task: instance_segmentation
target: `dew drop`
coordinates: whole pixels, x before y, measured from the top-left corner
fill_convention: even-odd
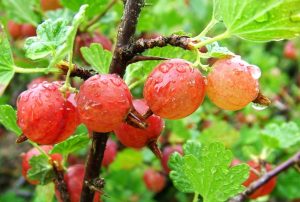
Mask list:
[[[108,84],[108,80],[104,79],[100,81],[102,82],[100,83],[106,84],[104,85]]]
[[[155,83],[157,84],[162,82],[163,81],[162,77],[159,77],[155,79]]]
[[[159,69],[162,73],[166,73],[170,71],[169,70],[173,67],[167,64],[163,64],[161,65],[160,65]]]
[[[259,111],[266,109],[268,106],[263,105],[256,103],[252,103],[252,108]]]
[[[248,69],[251,74],[251,76],[255,79],[259,79],[261,76],[261,72],[260,68],[254,65],[250,65],[252,66],[247,66]]]
[[[186,70],[185,66],[180,66],[182,65],[176,67],[177,72],[181,73],[185,73],[186,71]]]

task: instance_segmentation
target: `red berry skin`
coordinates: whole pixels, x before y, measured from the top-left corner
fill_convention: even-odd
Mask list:
[[[163,118],[172,119],[178,119],[183,118],[189,115],[195,111],[200,105],[204,99],[205,91],[205,82],[204,78],[198,69],[193,68],[191,63],[181,59],[172,59],[163,62],[156,67],[154,69],[146,80],[143,93],[146,101],[153,113]]]
[[[244,61],[238,56],[235,57],[220,59],[214,63],[212,71],[208,74],[207,79],[207,85],[206,90],[207,94],[211,101],[221,109],[230,110],[238,110],[243,108],[256,98],[258,96],[259,88],[258,78],[259,78],[261,74],[260,70],[257,66],[251,65]]]
[[[153,141],[156,141],[159,136],[161,133],[164,127],[164,122],[160,117],[155,115],[151,115],[146,121],[147,125],[149,126],[145,129],[139,129],[125,123],[123,123],[114,131],[117,137],[122,144],[128,147],[131,147],[139,149],[145,146],[149,143]],[[138,99],[133,101],[133,105],[136,110],[141,114],[145,114],[149,108],[146,103],[144,99]]]
[[[158,192],[162,191],[166,184],[166,180],[165,176],[161,173],[155,170],[150,168],[145,171],[143,177],[144,182],[148,190],[154,192],[154,193],[158,193]]]
[[[62,85],[57,82],[50,83],[44,82],[23,92],[19,97],[17,103],[17,109],[18,125],[22,130],[24,135],[32,141],[44,145],[48,145],[58,143],[66,139],[71,135],[72,135],[79,123],[79,119],[75,101],[74,100],[74,94],[68,95],[66,100],[63,96],[59,89]]]
[[[33,185],[39,184],[39,181],[37,180],[32,180],[28,179],[27,174],[28,171],[31,167],[29,161],[30,163],[30,159],[34,156],[37,156],[41,154],[39,150],[37,148],[33,148],[26,153],[22,155],[22,174],[25,179],[31,184],[35,184]],[[59,154],[51,154],[51,158],[53,161],[62,162],[63,157]],[[45,146],[41,146],[41,149],[48,153],[52,150],[53,146],[47,145],[43,145]]]
[[[102,165],[105,167],[107,167],[114,161],[117,154],[117,150],[118,148],[117,144],[112,140],[110,138],[107,142],[106,147],[104,154],[103,160],[102,161]]]
[[[11,21],[8,21],[8,31],[10,35],[13,39],[17,39],[22,37],[22,31],[21,33],[22,25],[20,24],[18,24],[13,21],[9,20]]]
[[[78,164],[69,167],[64,177],[70,197],[70,201],[73,202],[79,202],[82,189],[82,185],[85,171],[85,166],[82,164]],[[93,202],[99,202],[100,200],[100,194],[96,192]],[[59,202],[63,202],[63,200],[61,199],[59,191],[56,188],[56,196]]]
[[[78,109],[81,121],[86,125],[88,129],[93,131],[100,132],[108,132],[112,131],[118,127],[124,120],[129,112],[132,105],[132,97],[130,92],[127,86],[123,80],[118,76],[114,74],[108,74],[104,75],[96,75],[87,79],[84,83],[80,88],[77,98]]]
[[[174,145],[172,146],[168,146],[164,148],[161,161],[162,166],[164,170],[168,175],[170,171],[171,171],[169,167],[168,166],[168,162],[170,157],[172,153],[177,152],[182,155],[183,155],[183,150],[181,145]]]
[[[276,185],[277,178],[275,177],[268,182],[248,197],[252,199],[253,199],[270,194],[272,192]],[[250,174],[248,179],[242,184],[247,187],[252,183],[260,178],[254,171],[250,170]],[[256,170],[259,173],[261,173],[261,167],[257,162],[253,161],[249,161],[248,164],[251,168]],[[272,169],[271,165],[270,164],[266,164],[265,170],[267,171],[271,171]]]
[[[55,10],[61,8],[61,6],[59,0],[41,0],[41,7],[43,11]]]
[[[34,79],[27,85],[28,90],[29,89],[35,87],[39,84],[41,84],[41,83],[49,81],[50,79],[46,77],[38,77]]]
[[[75,52],[80,55],[80,48],[83,47],[89,47],[92,43],[96,43],[101,44],[104,49],[110,51],[112,50],[112,42],[105,36],[97,32],[96,32],[92,34],[88,33],[83,33],[77,36],[76,39],[76,48]]]
[[[34,25],[28,24],[23,24],[21,28],[21,33],[23,38],[34,36],[36,36],[36,27],[32,26]]]
[[[292,41],[288,41],[285,45],[284,50],[284,56],[288,59],[296,60],[297,58],[297,50],[294,43]]]

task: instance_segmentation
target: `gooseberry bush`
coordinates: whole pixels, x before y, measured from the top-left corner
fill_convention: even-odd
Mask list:
[[[91,201],[130,202],[174,201],[178,202],[199,201],[207,202],[276,201],[296,201],[300,196],[299,181],[300,147],[300,79],[299,68],[300,0],[188,0],[34,0],[0,0],[0,122],[3,126],[0,130],[0,142],[4,149],[12,143],[1,137],[4,132],[17,134],[15,149],[20,148],[24,151],[18,164],[18,173],[24,180],[18,188],[0,190],[0,201],[38,201],[87,202]],[[28,195],[19,192],[23,187]],[[5,159],[0,161],[2,166],[6,164]]]

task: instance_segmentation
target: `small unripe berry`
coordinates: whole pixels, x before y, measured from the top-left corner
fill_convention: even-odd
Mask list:
[[[84,177],[85,170],[85,166],[82,164],[78,164],[69,167],[64,177],[64,179],[66,183],[68,192],[70,196],[70,202],[79,202],[82,189],[82,185]],[[100,200],[100,194],[97,192],[96,191],[93,202],[99,202]],[[60,196],[60,194],[58,190],[56,188],[56,196],[59,202],[63,202]]]
[[[117,154],[117,150],[118,148],[117,143],[110,139],[107,141],[106,148],[104,154],[103,160],[102,161],[102,165],[105,167],[107,167],[114,161]]]
[[[10,35],[13,39],[17,39],[22,37],[22,33],[21,28],[22,30],[22,25],[10,20],[7,25],[8,27],[8,31]]]
[[[124,121],[127,116],[132,105],[132,99],[131,94],[127,86],[123,80],[119,76],[112,74],[105,75],[96,75],[88,79],[84,83],[80,88],[80,90],[77,96],[78,111],[79,111],[81,121],[87,126],[89,130],[100,132],[109,132],[115,129]]]
[[[155,193],[162,191],[166,184],[166,177],[161,173],[153,169],[147,169],[144,173],[143,177],[144,181],[145,184],[148,189],[149,190]]]
[[[257,97],[259,92],[259,85],[258,80],[261,74],[260,70],[257,66],[251,65],[244,61],[240,57],[236,56],[235,57],[220,59],[214,63],[212,71],[208,74],[207,79],[207,84],[206,91],[208,96],[213,103],[219,107],[226,110],[238,110],[243,108],[247,105]]]
[[[156,67],[154,69],[148,77],[145,83],[144,92],[143,90],[144,97],[153,113],[163,118],[172,119],[178,119],[183,118],[189,115],[195,111],[200,105],[204,99],[205,89],[205,85],[204,78],[198,69],[193,68],[191,63],[187,61],[180,59],[172,59],[163,62]]]
[[[22,173],[23,177],[30,183],[33,184],[37,184],[40,182],[37,180],[31,180],[27,177],[27,173],[28,171],[31,167],[29,161],[30,163],[30,159],[34,156],[37,156],[41,154],[39,150],[36,148],[32,148],[32,149],[27,152],[28,153],[22,154]],[[55,162],[61,163],[61,162],[63,158],[60,154],[50,154],[52,161],[57,161]],[[49,145],[50,146],[43,145],[45,146],[41,146],[41,149],[45,151],[47,154],[51,151],[53,147]]]
[[[74,99],[74,94],[67,95],[66,99],[60,91],[61,84],[57,82],[50,83],[44,82],[23,92],[19,97],[17,103],[17,109],[18,125],[22,130],[24,135],[30,140],[39,144],[44,144],[48,145],[58,143],[66,139],[71,135],[72,135],[79,123],[79,119],[76,106]]]
[[[265,174],[261,171],[263,171],[263,169],[268,172],[272,170],[272,166],[270,164],[266,164],[265,167],[261,168],[263,167],[257,162],[253,161],[249,161],[248,164],[251,168],[257,171],[257,173],[252,170],[250,170],[250,174],[248,179],[242,184],[247,187],[251,185],[254,181],[258,180],[261,176],[258,174]],[[252,199],[253,199],[270,194],[272,192],[276,185],[277,178],[275,177],[274,176],[271,180],[258,189],[252,194],[248,197]]]
[[[162,166],[167,174],[170,172],[170,168],[168,166],[168,162],[170,157],[172,153],[177,152],[182,155],[183,154],[183,150],[181,145],[174,145],[172,146],[168,146],[164,148],[161,161]]]
[[[148,126],[146,129],[139,129],[125,123],[123,123],[114,131],[116,135],[122,144],[128,147],[139,148],[141,148],[153,141],[157,142],[156,141],[164,127],[164,122],[160,117],[155,115],[151,115],[146,121],[146,122]],[[133,101],[133,105],[136,110],[142,115],[146,113],[149,107],[147,105],[145,101],[146,100],[139,99]]]

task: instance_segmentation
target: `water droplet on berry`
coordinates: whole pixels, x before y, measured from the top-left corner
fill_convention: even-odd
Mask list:
[[[230,65],[233,63],[229,60],[226,60],[226,62],[229,66]]]
[[[107,83],[108,85],[108,80],[106,79],[102,79],[101,82],[102,83],[106,85]]]
[[[160,65],[159,69],[162,73],[166,73],[170,71],[169,70],[173,67],[172,66],[167,64],[164,64]]]
[[[118,87],[121,86],[122,83],[121,82],[119,79],[110,79],[113,84]]]
[[[177,72],[181,73],[185,73],[186,71],[186,70],[185,66],[180,66],[182,65],[176,67]]]
[[[261,76],[261,72],[260,68],[254,65],[250,65],[252,66],[247,66],[248,70],[251,74],[251,76],[255,79],[259,79]]]
[[[256,103],[252,103],[252,108],[259,111],[266,109],[268,106],[263,105]]]
[[[162,82],[163,80],[163,78],[162,77],[158,77],[155,79],[155,83],[158,84]]]

